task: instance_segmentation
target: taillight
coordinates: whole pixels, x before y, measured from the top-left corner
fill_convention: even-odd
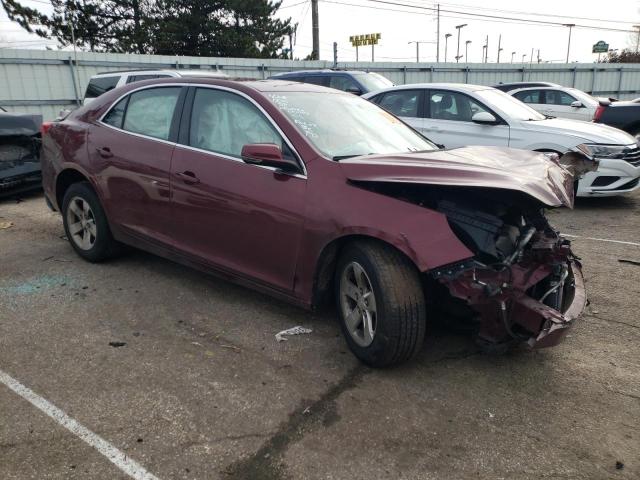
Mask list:
[[[48,132],[53,125],[53,122],[43,122],[40,128],[41,136],[43,136],[48,133]]]
[[[593,120],[595,122],[599,122],[601,117],[604,112],[604,111],[606,108],[606,106],[600,105],[599,104],[594,113]]]

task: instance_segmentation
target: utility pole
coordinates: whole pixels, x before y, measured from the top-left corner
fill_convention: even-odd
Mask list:
[[[487,63],[488,61],[488,34],[486,37],[485,46],[485,50],[484,63]]]
[[[482,48],[482,52],[481,63],[484,63],[485,61],[485,57],[487,45],[483,45]]]
[[[416,45],[416,63],[419,63],[419,45],[422,44],[427,44],[431,43],[432,44],[437,42],[423,41],[409,41],[408,44],[412,44],[415,43]]]
[[[454,27],[458,30],[457,37],[457,45],[456,62],[458,63],[460,58],[461,58],[459,54],[460,44],[460,39],[461,29],[468,25],[466,24],[461,24]]]
[[[314,60],[319,60],[319,53],[320,49],[319,40],[319,23],[318,4],[318,0],[311,0],[312,18],[312,39],[313,43],[312,58]]]
[[[522,54],[522,61],[523,65],[525,63],[526,53],[524,54]]]
[[[503,49],[502,47],[501,49],[501,33],[499,36],[498,46],[497,61],[498,65],[500,62],[500,54]]]
[[[635,52],[638,53],[639,53],[640,41],[640,25],[633,25],[633,29],[634,28],[638,30],[636,34],[636,47]]]
[[[540,53],[540,49],[538,49],[537,52],[537,63],[540,64],[541,62]]]
[[[453,35],[448,33],[446,34],[445,35],[445,53],[444,58],[445,64],[447,61],[447,56],[448,42],[448,38],[452,36]]]
[[[569,63],[570,46],[571,42],[571,36],[572,28],[576,25],[574,24],[563,24],[563,26],[565,26],[569,28],[568,43],[567,50],[566,63]]]
[[[468,52],[468,47],[472,42],[471,40],[467,40],[465,43],[465,60],[468,64],[469,63]]]
[[[338,55],[337,42],[333,42],[333,68],[337,68],[338,59]]]
[[[514,50],[511,54],[511,65],[512,63],[513,65],[514,57],[516,53]]]
[[[373,62],[375,61],[374,50],[375,45],[372,42],[371,47],[372,47],[371,54],[371,61]]]
[[[440,37],[440,6],[441,5],[437,4],[437,46],[436,63],[439,63],[439,59]]]

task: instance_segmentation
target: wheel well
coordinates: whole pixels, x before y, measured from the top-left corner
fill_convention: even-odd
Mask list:
[[[62,171],[58,176],[56,182],[56,188],[55,192],[56,198],[56,202],[59,210],[62,210],[62,202],[65,194],[68,189],[72,184],[89,181],[86,177],[78,171],[73,169],[68,169]]]
[[[405,253],[401,251],[391,244],[377,238],[365,235],[349,235],[335,239],[324,247],[320,255],[316,266],[314,278],[312,304],[313,308],[317,308],[328,303],[332,297],[331,294],[333,289],[334,277],[337,261],[341,252],[348,244],[359,241],[367,241],[387,245],[398,251],[404,256],[408,258]],[[410,259],[411,263],[415,263]]]

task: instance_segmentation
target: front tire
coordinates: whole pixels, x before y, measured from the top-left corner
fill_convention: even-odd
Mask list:
[[[341,255],[337,266],[335,280],[336,296],[343,334],[352,352],[364,363],[373,367],[384,367],[405,362],[414,357],[423,345],[426,328],[426,305],[418,270],[403,254],[389,246],[373,241],[362,241],[347,246]]]
[[[113,257],[120,253],[122,247],[112,236],[105,213],[95,192],[88,182],[74,183],[66,191],[63,199],[62,212],[64,228],[68,240],[78,255],[87,261],[97,263]]]

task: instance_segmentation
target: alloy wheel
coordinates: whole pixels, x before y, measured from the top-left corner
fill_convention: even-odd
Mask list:
[[[377,324],[377,309],[375,296],[370,279],[362,266],[356,262],[350,262],[343,270],[340,280],[340,305],[347,330],[354,341],[361,347],[368,347],[373,341],[375,336]]]
[[[68,205],[67,212],[67,222],[69,234],[77,247],[83,250],[90,250],[95,244],[97,236],[97,231],[95,217],[88,202],[82,198],[77,196],[72,198]]]

